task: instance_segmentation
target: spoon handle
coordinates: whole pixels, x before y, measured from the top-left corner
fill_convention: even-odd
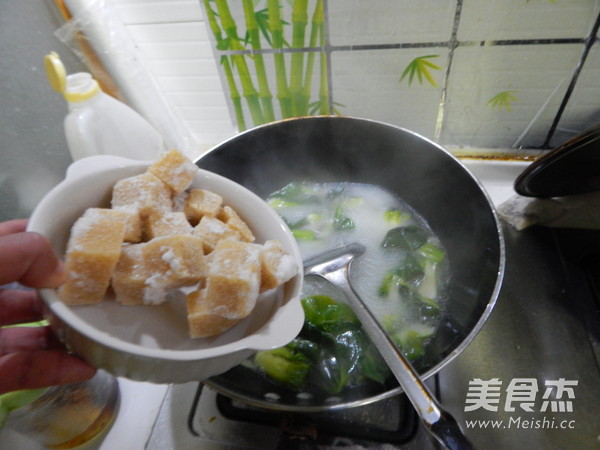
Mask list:
[[[327,273],[318,274],[342,290],[353,310],[361,322],[363,328],[379,351],[416,410],[429,432],[447,448],[452,450],[465,449],[473,449],[472,445],[468,440],[453,417],[442,408],[429,390],[423,383],[410,363],[384,330],[365,304],[350,284],[348,276],[348,264]]]

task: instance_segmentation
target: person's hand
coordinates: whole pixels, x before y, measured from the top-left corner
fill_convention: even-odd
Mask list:
[[[53,335],[48,327],[10,327],[0,329],[0,394],[15,390],[39,388],[66,383],[85,381],[95,375],[96,369],[74,356],[69,354]],[[36,233],[25,231],[28,220],[13,220],[0,223],[0,286],[15,282],[31,288],[56,288],[66,281],[67,273],[63,264],[56,255],[47,239]],[[15,289],[0,289],[0,326],[31,322],[42,320],[42,302],[35,290]]]

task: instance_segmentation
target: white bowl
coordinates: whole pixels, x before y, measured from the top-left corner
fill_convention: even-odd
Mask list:
[[[97,305],[85,306],[67,306],[59,299],[54,289],[44,289],[40,291],[48,311],[48,318],[57,336],[75,353],[96,367],[104,369],[116,375],[136,380],[160,383],[177,383],[201,380],[224,372],[241,362],[257,350],[276,348],[290,342],[301,330],[304,318],[300,300],[303,279],[302,272],[302,259],[297,245],[288,228],[275,212],[259,197],[244,187],[214,173],[199,170],[192,183],[192,187],[210,190],[221,195],[226,203],[236,210],[252,229],[259,243],[269,239],[278,239],[298,264],[299,273],[284,285],[262,297],[251,315],[226,332],[211,338],[189,339],[184,302],[173,301],[157,306],[124,306],[108,300]],[[108,207],[112,187],[118,180],[144,172],[150,163],[109,156],[96,156],[80,160],[69,167],[66,178],[43,198],[30,217],[28,229],[46,236],[60,255],[64,254],[71,226],[87,207]]]

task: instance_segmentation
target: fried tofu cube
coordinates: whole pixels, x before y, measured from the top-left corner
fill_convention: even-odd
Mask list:
[[[112,194],[111,205],[113,209],[123,209],[137,212],[143,218],[155,213],[167,212],[172,210],[171,192],[168,186],[151,173],[145,173],[135,176],[126,178],[119,181],[114,185]]]
[[[126,242],[133,243],[140,242],[142,238],[142,228],[140,216],[135,211],[127,210],[110,209],[102,208],[89,208],[85,211],[84,216],[90,216],[112,218],[125,224],[125,232],[123,240]]]
[[[279,241],[273,240],[269,240],[264,243],[260,253],[261,269],[261,282],[260,293],[277,287],[294,277],[298,273],[299,269],[293,258],[288,254]]]
[[[154,213],[147,217],[145,221],[145,225],[144,229],[147,240],[153,239],[157,237],[174,235],[179,234],[191,234],[193,230],[192,226],[188,221],[184,213],[182,212],[166,212],[164,213]]]
[[[192,235],[201,239],[204,245],[204,251],[206,255],[212,252],[219,241],[223,239],[227,239],[240,240],[240,236],[239,232],[230,227],[225,223],[214,217],[204,216],[197,225],[193,228]]]
[[[220,316],[230,319],[240,319],[249,315],[254,308],[258,297],[260,285],[260,245],[250,244],[242,241],[226,240],[221,240],[208,257],[208,268],[205,286],[203,290],[202,299],[209,311],[217,307]]]
[[[156,288],[173,288],[187,286],[192,286],[203,280],[206,274],[206,264],[203,251],[203,244],[201,240],[190,235],[174,235],[156,238],[143,244],[142,255],[143,262],[149,274],[147,281],[148,286]]]
[[[232,319],[224,317],[219,314],[219,307],[215,306],[204,300],[205,291],[194,291],[186,296],[188,326],[190,338],[202,338],[217,335],[228,330],[238,323],[240,319]]]
[[[249,226],[244,222],[234,209],[228,206],[223,206],[220,211],[217,217],[218,218],[232,228],[239,232],[242,240],[246,242],[255,242],[255,237]]]
[[[159,160],[154,163],[148,168],[148,172],[154,175],[163,181],[172,191],[176,195],[186,190],[190,185],[195,175],[198,171],[198,167],[184,155],[174,148],[164,154]]]
[[[96,211],[80,217],[74,224],[67,244],[66,257],[66,265],[69,275],[68,281],[58,289],[58,295],[66,304],[73,305],[98,304],[103,300],[109,287],[112,273],[119,259],[125,231],[125,224],[108,214],[100,213]]]
[[[223,203],[223,198],[219,195],[210,191],[201,189],[192,189],[185,199],[184,206],[184,211],[189,221],[193,224],[197,224],[203,216],[215,217],[219,212]]]
[[[145,244],[132,244],[122,246],[121,255],[113,273],[111,283],[115,296],[115,300],[122,305],[156,305],[165,302],[167,298],[167,290],[149,286],[146,282],[150,276],[149,270],[144,263],[142,250]]]

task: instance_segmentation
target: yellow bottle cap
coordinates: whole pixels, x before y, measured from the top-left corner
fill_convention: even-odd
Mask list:
[[[50,85],[54,90],[64,95],[66,88],[66,72],[58,53],[52,52],[46,56],[44,62],[45,69],[47,78]]]
[[[46,74],[50,85],[54,90],[64,95],[65,99],[70,102],[78,102],[86,100],[97,94],[100,90],[99,84],[87,73],[78,73],[67,77],[65,68],[57,53],[52,52],[46,56],[44,62]]]

